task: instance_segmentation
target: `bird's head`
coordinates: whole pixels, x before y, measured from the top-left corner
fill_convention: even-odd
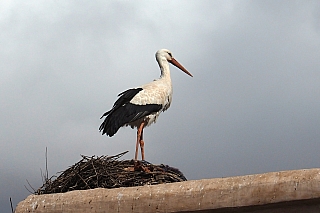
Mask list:
[[[168,61],[172,59],[173,58],[172,53],[170,50],[166,49],[161,49],[157,51],[156,54],[156,58],[163,59],[164,59]]]
[[[160,66],[161,62],[162,61],[167,61],[175,66],[190,76],[193,77],[191,73],[186,70],[173,56],[171,51],[167,49],[161,49],[157,51],[155,55],[157,60]]]

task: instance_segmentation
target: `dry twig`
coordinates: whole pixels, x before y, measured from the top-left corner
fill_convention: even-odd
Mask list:
[[[97,188],[111,188],[126,187],[148,185],[185,181],[186,179],[182,173],[178,169],[170,167],[166,165],[154,165],[146,162],[130,160],[117,160],[129,151],[127,151],[114,156],[103,156],[97,157],[93,156],[91,157],[82,155],[82,159],[77,163],[61,173],[58,177],[54,176],[50,178],[47,178],[43,185],[34,194],[41,194],[60,193],[75,190],[83,190]]]

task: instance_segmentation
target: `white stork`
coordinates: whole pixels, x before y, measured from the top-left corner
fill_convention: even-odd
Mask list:
[[[190,76],[193,77],[180,63],[173,58],[171,51],[165,49],[161,49],[156,52],[155,56],[160,68],[161,72],[160,78],[142,86],[126,90],[117,96],[120,96],[113,106],[111,110],[103,114],[101,118],[106,117],[99,129],[102,134],[105,134],[111,137],[118,131],[120,127],[125,126],[137,127],[137,135],[135,155],[135,161],[138,157],[138,148],[140,144],[142,160],[145,160],[143,134],[143,129],[156,121],[160,113],[168,109],[170,106],[172,99],[172,84],[170,74],[169,63],[174,65]]]

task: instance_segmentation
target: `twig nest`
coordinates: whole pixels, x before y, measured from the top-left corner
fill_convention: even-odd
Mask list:
[[[59,176],[53,176],[49,179],[47,178],[44,183],[35,193],[38,195],[42,194],[59,193],[76,190],[83,190],[97,188],[112,188],[127,187],[159,184],[185,181],[187,180],[184,176],[178,169],[161,164],[162,165],[154,165],[145,161],[123,160],[117,160],[121,157],[129,151],[113,156],[95,156],[89,157],[84,155],[80,161],[61,173]]]

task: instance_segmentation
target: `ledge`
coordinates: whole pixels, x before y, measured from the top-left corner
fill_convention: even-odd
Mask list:
[[[296,170],[232,177],[197,180],[166,184],[147,186],[110,189],[96,188],[98,189],[73,191],[65,193],[41,195],[31,195],[17,205],[15,213],[36,212],[56,213],[65,212],[176,212],[224,212],[228,211],[237,212],[272,212],[276,212],[275,209],[283,209],[278,212],[290,212],[288,211],[283,211],[284,208],[297,210],[298,206],[305,209],[312,208],[311,213],[315,209],[320,210],[320,169],[304,169],[302,170]]]

